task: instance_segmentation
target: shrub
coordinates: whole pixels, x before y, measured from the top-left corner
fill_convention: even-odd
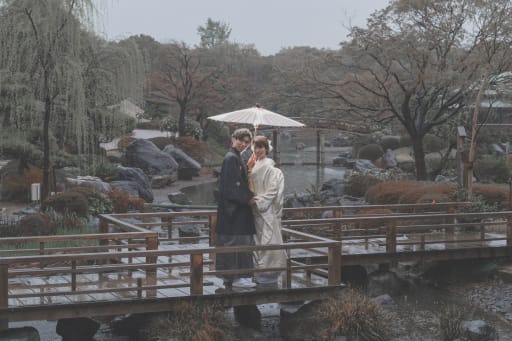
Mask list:
[[[76,230],[81,231],[84,227],[87,222],[87,218],[83,217],[79,217],[75,212],[66,211],[62,213],[57,212],[51,208],[47,210],[47,214],[52,223],[55,227],[57,231],[74,231]]]
[[[368,188],[366,195],[366,200],[371,204],[396,204],[400,203],[400,198],[405,193],[413,188],[417,188],[421,186],[419,183],[411,181],[388,181],[379,183]]]
[[[483,202],[487,205],[494,206],[497,208],[509,208],[509,191],[506,189],[491,185],[475,184],[473,187],[473,192],[475,196],[480,196]]]
[[[137,210],[141,211],[144,207],[144,199],[136,197],[131,196],[127,193],[121,190],[115,188],[107,194],[110,200],[112,205],[112,209],[114,213],[125,213],[131,210]]]
[[[401,135],[400,138],[400,145],[401,147],[405,147],[412,146],[412,141],[409,135]]]
[[[55,211],[61,214],[70,214],[74,213],[79,217],[83,217],[87,218],[89,213],[88,201],[86,197],[81,193],[71,190],[72,191],[61,192],[47,198],[45,202],[46,206],[51,208]]]
[[[173,306],[170,313],[160,315],[156,318],[151,318],[149,322],[142,332],[143,339],[148,340],[165,340],[169,339],[198,341],[201,340],[207,341],[224,340],[230,340],[234,338],[232,325],[225,315],[223,306],[218,304],[198,303],[181,302]]]
[[[360,148],[358,152],[358,158],[361,159],[365,159],[369,160],[374,161],[380,158],[384,153],[384,152],[380,145],[376,144],[369,144]]]
[[[125,151],[127,146],[133,141],[136,139],[131,136],[127,135],[124,135],[118,142],[118,147],[119,151],[123,152]]]
[[[345,186],[344,190],[345,194],[356,197],[364,197],[369,187],[381,182],[382,180],[369,175],[352,175],[348,180]]]
[[[86,187],[74,187],[71,191],[80,193],[86,197],[88,204],[88,211],[89,215],[94,216],[101,214],[108,213],[112,213],[112,204],[108,196],[101,192],[92,188]]]
[[[506,157],[496,157],[488,155],[476,161],[474,169],[476,176],[482,181],[492,181],[498,183],[507,183],[510,177],[510,169],[505,158]]]
[[[204,142],[196,140],[196,139],[190,136],[184,136],[178,138],[175,143],[175,146],[179,148],[185,152],[189,156],[196,160],[202,160],[204,155],[206,151],[206,147]]]
[[[400,203],[403,204],[426,203],[432,202],[433,199],[437,202],[448,202],[454,194],[456,190],[456,186],[454,184],[444,183],[439,184],[435,184],[431,185],[427,184],[419,184],[418,186],[405,191],[400,198]]]
[[[24,216],[17,224],[15,236],[29,236],[48,235],[52,235],[56,233],[56,225],[52,224],[51,220],[47,215],[40,213],[35,213]]]
[[[113,180],[117,178],[117,165],[113,163],[106,160],[104,160],[94,166],[93,175],[94,176],[101,178],[102,180],[109,181]]]
[[[361,228],[371,229],[372,228],[376,228],[384,225],[385,221],[386,220],[381,220],[378,219],[374,220],[369,220],[361,222],[360,225]],[[371,209],[369,210],[364,212],[365,215],[392,215],[393,211],[389,209]]]
[[[43,175],[42,170],[36,169],[30,169],[25,171],[18,175],[8,175],[3,179],[1,188],[3,200],[23,202],[30,202],[30,189],[32,183],[43,183]]]
[[[424,150],[426,153],[435,152],[441,151],[443,148],[447,147],[447,142],[443,139],[435,135],[429,134],[428,134],[424,136],[423,141]]]
[[[383,151],[387,151],[389,149],[394,150],[400,148],[400,138],[396,136],[387,136],[383,137],[380,143],[381,148],[382,146]]]
[[[384,311],[382,307],[377,303],[355,290],[350,290],[337,300],[330,300],[322,304],[319,310],[319,318],[328,322],[328,329],[321,331],[321,336],[330,340],[335,339],[339,336],[344,336],[349,340],[358,339],[372,341],[389,340],[392,335],[392,315]]]

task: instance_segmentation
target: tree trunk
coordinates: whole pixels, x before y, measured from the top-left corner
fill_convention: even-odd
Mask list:
[[[423,147],[423,136],[414,135],[416,136],[411,136],[413,147],[415,163],[417,180],[427,180],[427,175],[425,159],[425,155]]]
[[[180,106],[180,111],[178,125],[178,132],[180,137],[185,135],[185,115],[186,111],[185,110],[185,106],[181,105]]]
[[[49,95],[47,94],[45,98],[45,107],[43,127],[43,182],[40,197],[41,195],[41,202],[42,208],[44,205],[44,200],[48,197],[49,191],[49,183],[50,157],[49,134],[49,126],[51,114],[51,100]]]

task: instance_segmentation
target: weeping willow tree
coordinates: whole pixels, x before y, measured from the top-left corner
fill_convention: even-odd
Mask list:
[[[42,127],[43,170],[42,201],[48,196],[52,149],[50,141],[55,138],[60,149],[72,143],[78,153],[96,153],[97,143],[104,133],[109,134],[122,120],[116,120],[116,113],[106,108],[126,97],[141,98],[144,72],[141,58],[135,46],[104,42],[92,33],[90,24],[95,10],[92,0],[0,0],[0,110],[3,115],[2,124],[3,129],[12,127],[22,132],[34,127]]]

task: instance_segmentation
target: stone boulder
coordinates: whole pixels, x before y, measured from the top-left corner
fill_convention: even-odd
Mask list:
[[[326,330],[328,327],[328,323],[318,318],[318,310],[323,302],[318,300],[302,305],[297,311],[291,311],[288,309],[281,309],[280,335],[286,340],[316,340],[320,330]]]
[[[139,195],[139,190],[140,186],[137,182],[133,181],[121,180],[123,181],[113,181],[110,183],[113,189],[114,188],[120,190],[124,192],[125,192],[131,196],[135,197],[139,197],[143,198]]]
[[[395,153],[391,149],[387,149],[383,156],[382,157],[382,164],[384,168],[392,168],[397,166],[398,164]]]
[[[192,203],[191,202],[183,192],[175,192],[171,193],[168,193],[167,198],[168,196],[169,201],[173,203],[173,204],[184,205],[189,205]]]
[[[137,189],[137,195],[142,198],[147,202],[153,202],[154,198],[149,177],[139,168],[135,168],[119,166],[117,168],[118,177],[122,180],[136,183]],[[130,185],[131,188],[134,185]]]
[[[129,144],[126,148],[125,156],[126,160],[126,165],[130,167],[143,169],[142,170],[150,176],[157,175],[161,176],[175,174],[179,166],[175,159],[170,155],[162,151],[153,143],[147,140],[141,139],[136,139]]]
[[[339,196],[343,195],[344,189],[344,180],[342,179],[335,179],[333,178],[323,183],[321,189],[321,194],[327,196],[327,197],[334,196]]]
[[[201,164],[188,155],[182,150],[172,145],[167,145],[162,151],[172,156],[177,162],[179,166],[178,171],[178,178],[182,178],[179,173],[186,174],[190,174],[193,176],[199,176],[199,172],[201,168]],[[179,171],[182,170],[182,172]]]
[[[462,321],[462,332],[465,340],[476,341],[495,341],[499,340],[498,335],[495,328],[490,325],[486,322],[482,320],[474,320],[470,321]]]
[[[104,193],[110,192],[112,189],[109,183],[104,182],[100,178],[92,176],[79,176],[75,178],[66,178],[66,187],[85,187],[94,189],[100,191]]]
[[[56,328],[56,332],[62,337],[62,341],[94,341],[94,336],[100,326],[99,322],[96,321],[89,318],[67,318],[58,320]]]
[[[363,172],[377,168],[370,160],[362,159],[357,159],[355,163],[354,168],[356,171]]]

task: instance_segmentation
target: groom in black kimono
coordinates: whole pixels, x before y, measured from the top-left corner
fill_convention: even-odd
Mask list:
[[[249,190],[248,181],[247,165],[242,161],[240,153],[250,145],[252,137],[251,133],[248,129],[242,128],[234,131],[232,135],[232,146],[225,156],[222,165],[218,186],[217,237],[217,246],[231,246],[254,245],[255,226],[251,206],[255,203],[254,194]],[[217,254],[216,262],[217,270],[242,269],[250,269],[254,267],[252,250],[248,252],[224,253]],[[222,276],[226,285],[241,288],[250,288],[256,286],[250,275],[230,275]]]

